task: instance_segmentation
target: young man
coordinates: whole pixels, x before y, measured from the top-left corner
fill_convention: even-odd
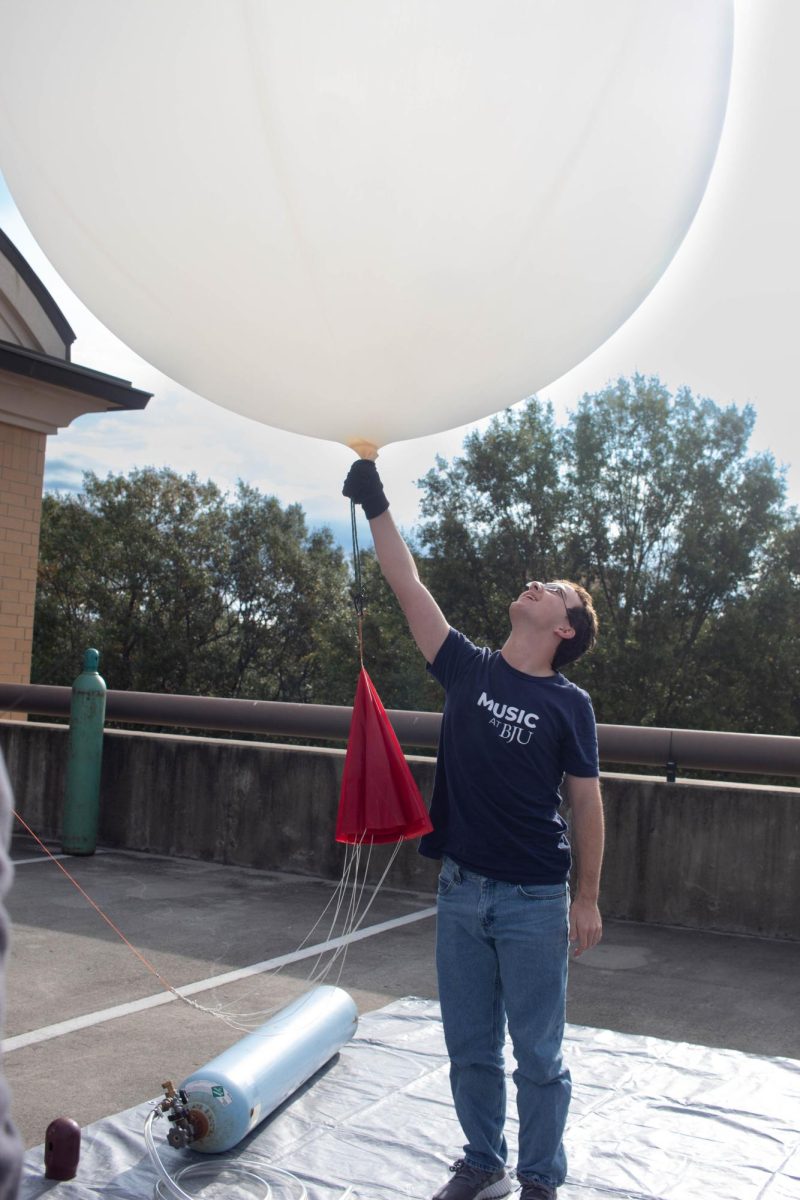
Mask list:
[[[364,507],[383,574],[395,594],[431,673],[447,690],[431,812],[434,831],[421,840],[420,852],[443,861],[438,885],[437,960],[440,999],[455,1109],[466,1138],[463,1157],[451,1166],[452,1175],[432,1200],[489,1200],[507,1195],[514,1186],[506,1170],[504,1040],[506,1019],[513,1044],[519,1120],[518,1177],[522,1200],[552,1200],[567,1171],[562,1140],[572,1085],[561,1058],[569,940],[578,955],[601,940],[602,925],[597,903],[604,836],[595,722],[589,697],[556,670],[594,645],[597,623],[588,593],[570,582],[530,583],[510,606],[511,631],[500,652],[479,649],[450,625],[419,578],[414,560],[393,521],[374,462],[359,460],[348,474],[343,493]],[[578,887],[570,909],[567,881],[571,861],[565,823],[558,813],[562,780],[568,788],[578,861]]]

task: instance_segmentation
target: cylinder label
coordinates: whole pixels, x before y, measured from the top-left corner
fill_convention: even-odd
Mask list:
[[[211,1098],[218,1104],[225,1106],[229,1105],[233,1102],[233,1098],[229,1091],[222,1085],[205,1080],[193,1080],[188,1086],[188,1091],[192,1094],[199,1092],[203,1092],[210,1093]]]

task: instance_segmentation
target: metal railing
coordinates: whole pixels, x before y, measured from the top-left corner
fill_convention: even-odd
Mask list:
[[[674,779],[677,770],[705,770],[760,775],[800,777],[800,741],[799,737],[599,724],[597,728],[601,762],[656,767],[664,771],[668,779]],[[112,722],[315,739],[346,741],[350,729],[351,707],[131,692],[110,690],[107,694],[106,719]],[[0,712],[23,712],[36,716],[69,717],[71,688],[59,686],[0,684]],[[406,747],[437,748],[441,714],[388,709],[388,715],[400,743]]]

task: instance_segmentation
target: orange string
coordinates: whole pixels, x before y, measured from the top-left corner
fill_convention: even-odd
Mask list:
[[[84,898],[95,910],[140,961],[158,980],[165,989],[174,994],[179,995],[176,990],[126,937],[118,927],[83,888],[71,874],[44,844],[15,809],[14,815],[18,821]]]

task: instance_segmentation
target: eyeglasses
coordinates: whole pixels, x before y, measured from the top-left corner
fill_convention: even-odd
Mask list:
[[[565,606],[565,611],[569,620],[569,608],[567,604],[565,588],[559,584],[544,584],[544,590],[556,593],[560,595]]]
[[[570,619],[569,607],[567,604],[566,595],[566,591],[562,584],[550,583],[548,584],[541,584],[543,590],[555,593],[560,595],[564,604],[568,619]],[[531,587],[530,583],[526,586]]]

